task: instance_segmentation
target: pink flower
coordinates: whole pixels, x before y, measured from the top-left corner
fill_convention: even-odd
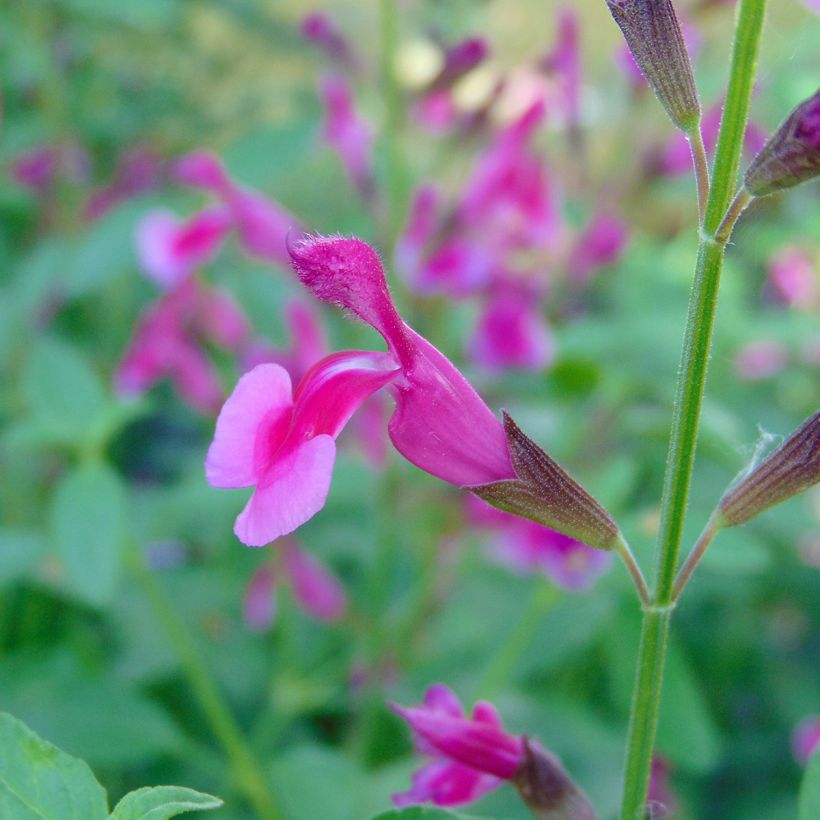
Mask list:
[[[126,150],[119,156],[112,180],[109,184],[92,192],[85,203],[84,214],[87,220],[92,221],[100,218],[121,202],[157,187],[161,181],[162,161],[158,155],[151,150],[143,147],[137,147]]]
[[[300,279],[320,299],[343,307],[376,329],[387,342],[390,356],[401,371],[390,378],[390,390],[397,404],[388,428],[392,442],[402,455],[422,469],[452,484],[467,486],[514,477],[502,424],[487,407],[464,377],[444,355],[404,323],[392,303],[381,264],[374,250],[360,239],[336,237],[308,237],[291,248],[294,267]]]
[[[395,264],[400,273],[413,283],[418,277],[427,247],[434,237],[441,214],[441,199],[439,191],[432,185],[426,184],[418,187],[413,194],[410,206],[407,225],[396,243]]]
[[[290,231],[300,232],[299,221],[280,205],[268,199],[260,193],[241,187],[231,180],[218,158],[212,153],[205,151],[194,151],[181,158],[174,166],[174,175],[182,183],[205,190],[213,195],[227,208],[244,249],[250,254],[266,261],[286,266],[289,261],[286,245],[286,239]]]
[[[347,351],[329,356],[317,363],[303,378],[292,395],[290,377],[285,369],[276,364],[259,365],[242,377],[220,412],[205,464],[207,480],[214,486],[228,488],[255,486],[254,494],[236,521],[234,531],[240,541],[250,546],[262,546],[292,531],[310,518],[324,505],[329,488],[335,456],[335,438],[355,410],[369,395],[389,381],[395,375],[395,361],[387,354]]]
[[[386,339],[389,352],[343,351],[322,359],[303,377],[292,397],[289,374],[277,364],[260,364],[242,378],[220,413],[205,465],[208,482],[217,487],[256,487],[253,495],[236,522],[234,533],[247,545],[260,546],[292,531],[313,516],[325,503],[335,457],[335,439],[354,411],[374,392],[388,385],[397,405],[388,425],[389,436],[400,453],[420,468],[454,485],[468,486],[515,478],[503,426],[450,361],[402,321],[391,301],[381,264],[374,250],[357,238],[307,237],[290,248],[294,267],[301,280],[318,298],[340,305],[371,325]]]
[[[11,176],[19,184],[35,190],[41,190],[49,187],[53,182],[58,170],[60,159],[60,154],[58,149],[52,146],[41,146],[25,152],[14,159],[10,166]]]
[[[320,92],[325,108],[326,115],[324,133],[324,139],[339,155],[351,184],[365,197],[371,196],[373,191],[372,164],[372,148],[373,138],[370,128],[357,116],[351,91],[345,81],[334,75],[327,75],[320,84]]]
[[[495,707],[484,700],[476,704],[471,718],[466,718],[456,695],[442,683],[428,688],[422,705],[408,708],[392,705],[393,709],[410,724],[418,751],[431,758],[430,762],[414,774],[412,788],[407,792],[392,796],[397,807],[429,802],[442,806],[456,806],[475,801],[515,776],[524,761],[524,741],[505,732]]]
[[[218,409],[224,396],[216,371],[202,347],[199,339],[204,338],[228,348],[240,345],[246,337],[247,329],[242,313],[227,294],[206,288],[193,277],[189,277],[163,296],[144,313],[115,375],[116,390],[127,395],[140,395],[162,378],[170,378],[183,398],[201,412],[210,413]]]
[[[344,589],[326,566],[303,550],[293,538],[284,541],[271,560],[264,563],[256,570],[247,586],[243,604],[243,614],[246,625],[253,631],[264,631],[270,628],[275,618],[276,610],[277,585],[284,582],[290,585],[296,604],[308,615],[317,621],[333,623],[343,618],[347,609],[347,597]]]
[[[734,362],[734,369],[737,376],[741,379],[749,381],[763,380],[775,376],[784,369],[788,362],[788,351],[783,343],[775,340],[761,340],[748,343],[737,352]]]
[[[318,46],[334,61],[347,68],[351,69],[356,67],[356,62],[347,40],[337,27],[334,21],[329,15],[319,12],[315,12],[306,16],[301,22],[300,31],[305,40]]]
[[[618,218],[605,212],[600,212],[595,215],[576,239],[568,261],[568,275],[577,284],[585,283],[597,269],[614,264],[621,256],[628,241],[629,233],[626,224]]]
[[[675,816],[678,811],[678,801],[669,786],[670,766],[666,761],[658,756],[653,756],[651,764],[649,785],[647,795],[647,803],[652,818],[658,820]]]
[[[820,716],[812,715],[804,718],[796,725],[792,733],[791,740],[792,752],[796,761],[802,766],[806,766],[812,756],[820,746]]]
[[[137,254],[143,268],[149,276],[165,289],[173,287],[214,254],[222,242],[231,225],[230,216],[222,206],[204,209],[185,222],[181,222],[172,212],[164,210],[150,211],[137,224],[136,235]]]
[[[799,248],[788,246],[779,250],[769,262],[769,280],[778,298],[788,305],[794,307],[811,307],[820,297],[820,275],[808,254]]]
[[[541,313],[537,299],[531,294],[514,289],[493,289],[481,313],[478,324],[469,345],[469,352],[472,359],[490,370],[499,371],[509,368],[517,368],[535,371],[544,370],[551,362],[554,355],[554,344],[551,332]]]
[[[557,585],[565,589],[585,591],[611,566],[611,554],[589,546],[547,527],[493,508],[474,496],[469,496],[467,509],[469,516],[476,525],[494,531],[489,547],[489,555],[497,562],[518,573],[542,572]]]

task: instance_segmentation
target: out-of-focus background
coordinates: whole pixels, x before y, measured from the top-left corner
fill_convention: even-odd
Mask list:
[[[385,436],[391,400],[371,399],[344,432],[327,507],[285,542],[258,551],[239,544],[231,527],[248,494],[208,487],[202,466],[220,404],[244,371],[260,361],[279,361],[297,378],[318,357],[342,348],[382,349],[378,336],[310,298],[284,262],[286,230],[355,233],[379,247],[402,315],[462,368],[495,412],[503,407],[612,511],[649,572],[675,375],[696,243],[696,207],[687,147],[636,72],[604,2],[405,2],[308,4],[257,0],[31,0],[0,7],[0,707],[91,767],[113,801],[143,784],[177,783],[219,795],[226,803],[212,817],[255,817],[202,687],[214,693],[242,732],[287,820],[354,820],[385,812],[419,765],[406,727],[385,703],[417,703],[430,683],[445,682],[469,705],[480,696],[494,700],[511,731],[535,737],[560,756],[605,819],[615,817],[640,612],[623,568],[578,544],[545,538],[465,501],[463,494],[401,460]],[[820,715],[820,498],[815,491],[718,537],[676,613],[653,784],[658,811],[681,818],[792,818],[805,755],[794,731]],[[817,409],[820,356],[820,210],[816,183],[755,204],[742,219],[727,256],[685,543],[692,543],[726,486],[750,461]],[[781,0],[770,4],[747,141],[748,157],[796,104],[816,91],[820,32],[816,3]],[[714,140],[731,51],[732,2],[677,2],[695,67],[708,143]],[[477,817],[527,817],[512,789],[501,789],[466,810]],[[202,149],[224,168],[224,185],[191,183],[179,161]]]

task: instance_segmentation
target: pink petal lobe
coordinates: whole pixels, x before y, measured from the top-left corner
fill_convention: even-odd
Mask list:
[[[373,393],[397,377],[399,371],[395,359],[388,353],[364,351],[342,351],[330,355],[316,363],[305,375],[297,387],[294,396],[294,430],[292,435],[297,438],[326,433],[335,439],[357,408]]]
[[[247,505],[237,518],[234,531],[239,540],[248,546],[258,547],[263,546],[291,532],[311,518],[324,506],[330,486],[336,449],[334,440],[329,435],[318,435],[284,454],[278,454],[276,460],[258,485]]]
[[[269,563],[264,563],[255,571],[246,588],[243,600],[243,619],[249,630],[256,632],[262,632],[270,628],[276,616],[276,585],[277,579],[274,567]]]
[[[308,614],[317,620],[331,623],[339,621],[345,614],[347,607],[347,598],[344,588],[327,567],[315,558],[294,544],[290,544],[285,551],[285,566],[289,574],[294,595],[299,606]]]
[[[287,429],[285,425],[289,423],[292,406],[290,377],[285,369],[275,364],[261,364],[243,376],[224,405],[218,417],[213,441],[208,451],[205,464],[207,480],[212,486],[230,488],[251,486],[258,481],[276,447],[281,444]]]
[[[426,690],[424,698],[424,706],[432,710],[438,711],[451,716],[461,718],[464,716],[462,707],[456,695],[450,688],[443,684],[438,683],[432,685]]]

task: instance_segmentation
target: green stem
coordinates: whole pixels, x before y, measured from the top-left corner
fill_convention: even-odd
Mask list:
[[[717,513],[713,513],[691,552],[679,570],[673,589],[673,601],[677,601],[695,569],[720,528],[720,518]]]
[[[490,699],[502,688],[514,672],[519,661],[532,642],[538,629],[541,625],[546,614],[561,597],[560,591],[552,584],[538,581],[529,605],[490,661],[477,687],[478,697]]]
[[[179,657],[193,693],[230,762],[236,782],[248,800],[253,805],[256,815],[264,820],[279,820],[281,816],[259,762],[246,742],[231,712],[223,700],[192,638],[157,579],[145,565],[137,547],[132,547],[128,553],[129,564],[156,616],[166,631]]]
[[[622,820],[636,820],[643,816],[660,701],[674,582],[690,487],[725,244],[716,240],[715,233],[725,214],[735,187],[765,13],[765,0],[739,0],[729,83],[699,247],[678,376],[661,508],[661,522],[656,555],[656,586],[652,605],[645,607],[628,734],[625,780],[621,816]]]

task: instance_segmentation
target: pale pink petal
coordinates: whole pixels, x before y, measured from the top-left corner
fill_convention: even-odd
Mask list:
[[[249,333],[249,327],[246,317],[231,295],[224,291],[212,289],[203,289],[200,296],[197,314],[194,318],[201,333],[219,346],[229,349],[235,349],[246,341]]]
[[[291,532],[311,518],[324,506],[330,486],[336,449],[334,440],[329,435],[320,435],[304,442],[288,453],[279,455],[257,487],[247,505],[237,518],[234,531],[239,540],[248,546],[263,546]]]
[[[345,614],[347,607],[347,598],[344,588],[326,566],[294,544],[289,544],[284,553],[285,566],[290,577],[292,587],[297,604],[307,613],[319,621],[330,622],[339,621]]]
[[[176,179],[184,184],[200,188],[215,193],[222,192],[228,183],[227,175],[220,160],[214,153],[204,150],[195,150],[183,156],[174,164],[173,173]]]
[[[444,684],[438,683],[432,685],[426,690],[423,703],[425,707],[435,711],[439,711],[453,717],[463,718],[464,714],[460,703],[454,692]]]
[[[224,405],[218,417],[213,441],[208,451],[205,464],[207,481],[213,486],[229,488],[251,486],[260,479],[260,469],[267,468],[266,456],[282,443],[290,422],[292,405],[290,377],[285,369],[276,364],[261,364],[243,376]]]

